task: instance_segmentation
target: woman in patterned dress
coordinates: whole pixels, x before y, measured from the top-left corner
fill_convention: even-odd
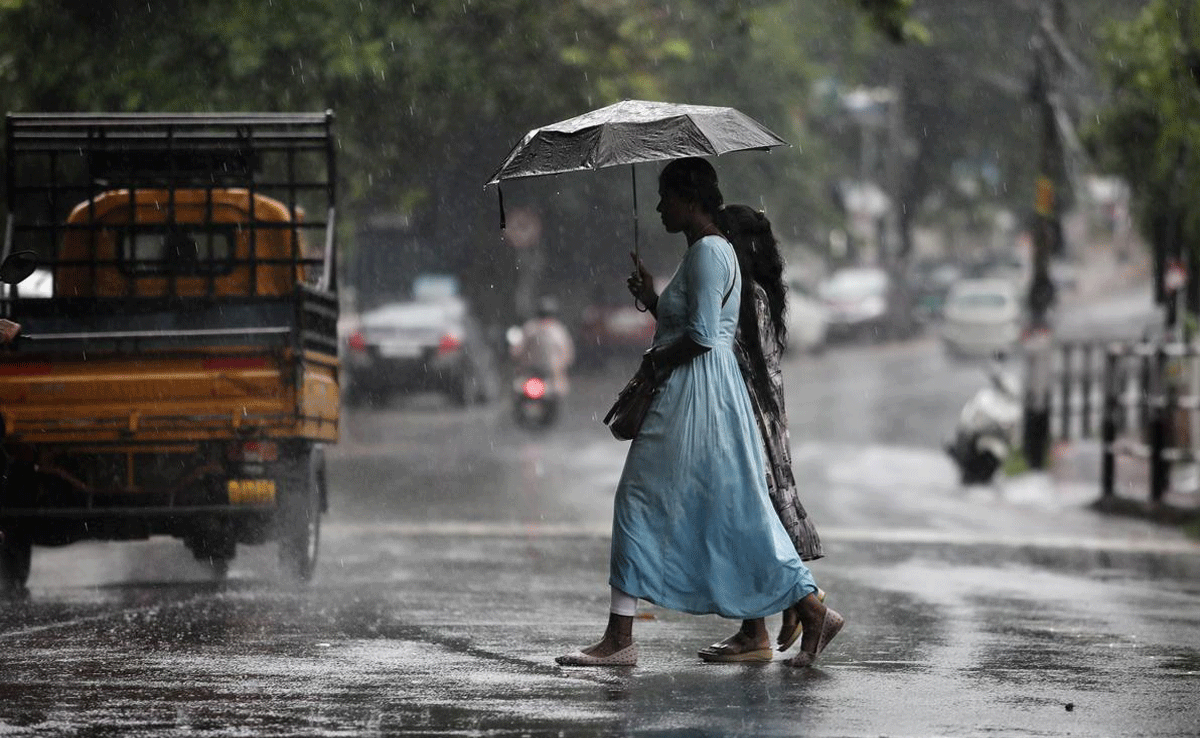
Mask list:
[[[801,642],[804,652],[790,663],[808,666],[842,626],[842,618],[816,599],[817,585],[795,549],[768,496],[760,434],[734,349],[741,296],[741,276],[734,250],[713,222],[722,201],[714,168],[701,158],[672,161],[660,174],[658,211],[668,233],[683,233],[689,246],[671,282],[658,294],[640,261],[629,281],[630,291],[656,315],[656,335],[645,360],[662,381],[639,433],[630,446],[615,498],[610,564],[611,605],[608,625],[600,642],[555,660],[564,666],[616,666],[636,664],[638,655],[631,631],[638,598],[678,611],[752,620],[792,608],[813,637]],[[758,661],[771,659],[770,644],[758,652]]]
[[[768,492],[771,502],[801,559],[808,562],[823,557],[823,549],[815,526],[800,501],[793,474],[780,361],[786,342],[786,289],[782,275],[784,263],[769,221],[763,213],[744,205],[727,205],[717,213],[716,223],[734,246],[744,280],[735,351],[749,394],[763,442]],[[744,620],[739,633],[699,651],[702,659],[713,661],[743,660],[746,653],[759,649],[766,636],[765,621]],[[790,607],[783,611],[781,628],[775,643],[781,652],[790,648],[802,631],[797,611]],[[818,591],[818,598],[824,600],[824,593]]]

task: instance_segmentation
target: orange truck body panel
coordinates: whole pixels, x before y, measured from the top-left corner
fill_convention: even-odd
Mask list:
[[[338,440],[338,359],[315,353],[218,346],[199,349],[193,344],[185,350],[98,355],[83,360],[48,357],[13,362],[0,355],[0,408],[9,440],[34,443],[154,442],[234,439],[249,434],[330,442]],[[67,230],[59,258],[70,265],[55,267],[56,297],[107,298],[129,296],[132,283],[136,298],[168,295],[169,279],[180,298],[209,295],[210,277],[122,273],[119,264],[77,265],[71,262],[119,261],[123,224],[166,224],[169,209],[176,224],[203,223],[211,207],[211,223],[230,225],[234,243],[231,267],[211,278],[213,296],[288,296],[304,278],[303,265],[239,263],[235,260],[289,260],[297,243],[303,256],[303,239],[287,228],[249,230],[237,226],[251,217],[251,198],[245,189],[215,190],[176,190],[172,201],[164,190],[109,191],[74,208],[67,225],[102,223],[106,228]],[[253,219],[287,224],[291,219],[286,207],[269,197],[253,196]]]

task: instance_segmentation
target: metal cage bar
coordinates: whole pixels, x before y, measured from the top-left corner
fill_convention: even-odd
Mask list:
[[[94,284],[97,268],[112,262],[99,256],[100,235],[107,226],[97,223],[96,197],[107,191],[127,194],[128,223],[137,226],[138,190],[165,189],[168,223],[175,220],[180,189],[203,190],[201,226],[208,230],[214,223],[214,189],[243,188],[247,191],[249,216],[241,222],[250,239],[250,295],[256,294],[261,279],[259,268],[275,261],[258,257],[257,229],[288,229],[292,240],[290,262],[294,270],[309,266],[320,269],[319,288],[336,292],[334,238],[336,175],[331,111],[314,113],[121,114],[99,113],[32,114],[12,113],[6,116],[7,177],[9,214],[3,248],[12,249],[14,242],[33,245],[41,267],[85,265]],[[290,215],[289,222],[262,222],[256,194],[280,200]],[[325,192],[327,218],[300,223],[301,198]],[[88,232],[85,264],[61,252],[62,240],[68,232]],[[16,164],[40,159],[42,163],[23,166],[49,166],[48,178],[41,182],[19,181]],[[300,236],[307,230],[324,231],[324,250],[308,259],[300,248]],[[88,223],[67,223],[66,207],[87,202]],[[136,277],[127,276],[124,292],[132,298],[136,293]],[[209,237],[197,246],[211,258],[216,247]],[[210,269],[204,293],[211,298],[217,289]],[[300,156],[322,155],[324,172],[316,159],[298,166]],[[170,294],[179,294],[175,276],[167,275]],[[20,294],[15,291],[5,301],[5,311]]]

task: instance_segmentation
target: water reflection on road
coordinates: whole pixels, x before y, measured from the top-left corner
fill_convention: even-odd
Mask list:
[[[226,583],[217,582],[174,541],[83,545],[35,552],[31,601],[0,611],[0,732],[35,735],[568,735],[1191,735],[1200,718],[1194,695],[1200,660],[1200,558],[1194,544],[1144,523],[1104,519],[1082,508],[1087,493],[1037,478],[964,491],[937,445],[983,376],[976,366],[951,363],[929,338],[877,347],[843,346],[818,357],[790,356],[786,370],[796,463],[806,504],[821,527],[829,556],[812,567],[850,623],[817,670],[707,665],[695,658],[695,649],[727,634],[730,623],[645,607],[635,629],[644,655],[635,670],[561,670],[551,657],[597,637],[609,602],[605,582],[612,494],[627,445],[612,440],[598,420],[633,363],[578,377],[564,422],[546,434],[516,429],[502,405],[456,410],[429,398],[399,398],[380,408],[347,413],[345,438],[329,455],[331,501],[316,580],[307,588],[290,588],[276,577],[273,547],[241,548]]]

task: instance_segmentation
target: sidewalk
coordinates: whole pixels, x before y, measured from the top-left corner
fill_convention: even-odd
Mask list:
[[[1104,512],[1141,518],[1172,525],[1186,524],[1200,518],[1200,467],[1178,465],[1172,470],[1169,490],[1160,502],[1151,502],[1149,492],[1149,465],[1146,459],[1118,454],[1116,460],[1116,490],[1112,497],[1102,498],[1100,485],[1102,449],[1098,438],[1056,443],[1051,451],[1049,474],[1055,485],[1076,495],[1089,496],[1091,508]],[[1064,316],[1096,329],[1109,319],[1126,316],[1131,298],[1143,299],[1148,307],[1152,300],[1152,265],[1148,249],[1131,243],[1124,259],[1118,258],[1116,249],[1110,243],[1095,243],[1090,246],[1085,260],[1080,261],[1076,288],[1060,293],[1060,309]],[[1114,296],[1122,296],[1114,302]]]
[[[1073,495],[1090,495],[1092,508],[1102,512],[1141,518],[1171,525],[1186,525],[1200,520],[1200,468],[1194,465],[1178,465],[1172,470],[1170,486],[1160,502],[1150,500],[1149,487],[1149,463],[1144,459],[1119,455],[1116,459],[1116,493],[1110,498],[1102,497],[1100,482],[1102,448],[1099,440],[1091,439],[1056,444],[1051,452],[1049,475],[1056,486]]]
[[[1097,242],[1090,245],[1087,255],[1078,265],[1077,285],[1075,289],[1062,291],[1059,297],[1063,305],[1069,308],[1115,292],[1123,291],[1137,285],[1144,285],[1148,293],[1152,288],[1152,264],[1148,250],[1143,246],[1131,245],[1123,259],[1118,256],[1116,248],[1111,243]]]

